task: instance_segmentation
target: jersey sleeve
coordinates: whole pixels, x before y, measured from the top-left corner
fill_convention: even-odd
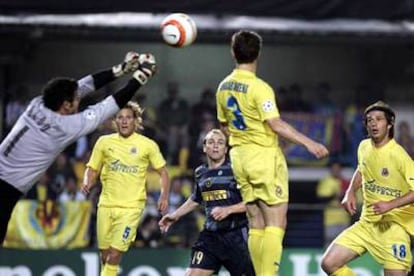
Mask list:
[[[196,178],[194,182],[194,187],[190,197],[192,198],[190,199],[199,204],[202,204],[202,198],[198,183],[198,179]]]
[[[400,163],[401,172],[409,186],[411,191],[414,191],[414,162],[408,154],[406,151],[401,148],[401,154],[399,154],[400,158],[399,157]]]
[[[166,164],[166,162],[160,150],[158,145],[153,141],[152,140],[150,144],[149,157],[150,163],[153,168],[157,170],[165,166]]]
[[[254,90],[258,92],[255,95],[255,100],[256,108],[258,111],[261,121],[264,121],[271,118],[276,118],[280,117],[279,111],[277,107],[275,98],[275,94],[272,88],[268,85],[264,83],[262,83],[258,84],[259,87]]]
[[[101,136],[96,142],[93,148],[89,162],[85,165],[88,167],[92,168],[93,170],[100,171],[101,168],[103,163],[103,148],[104,150],[103,142],[104,144],[103,139]]]
[[[95,87],[94,82],[92,75],[88,75],[82,78],[77,81],[78,85],[78,96],[81,98],[83,98],[89,94],[95,91]]]
[[[95,130],[98,126],[115,115],[119,108],[112,96],[109,96],[102,101],[94,105],[90,106],[82,112],[67,116],[61,116],[59,124],[60,124],[62,129],[66,131],[68,138],[69,139],[73,140],[90,133]]]
[[[361,163],[362,162],[361,157],[361,153],[362,149],[363,141],[361,141],[358,147],[357,152],[357,169],[361,174],[362,172],[363,167]]]

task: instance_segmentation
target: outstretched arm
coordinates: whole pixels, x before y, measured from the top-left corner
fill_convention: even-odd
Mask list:
[[[133,76],[126,86],[125,86],[113,95],[114,98],[119,108],[122,108],[132,98],[136,91],[142,86],[146,84],[151,77],[155,74],[157,69],[156,64],[155,57],[151,54],[144,54],[139,57],[140,60],[138,69],[133,73]]]
[[[146,84],[151,77],[156,73],[156,64],[155,57],[150,54],[145,54],[140,56],[140,62],[139,67],[133,74],[131,78],[126,85],[112,95],[109,96],[97,104],[90,106],[82,112],[69,116],[62,116],[60,118],[62,125],[67,125],[67,133],[73,136],[67,139],[71,141],[91,132],[97,128],[100,124],[115,115],[117,111],[125,106],[125,105],[134,95],[138,88]]]
[[[139,54],[131,51],[127,53],[122,63],[113,66],[112,68],[106,69],[84,77],[78,81],[78,95],[82,98],[90,93],[99,89],[108,84],[117,78],[125,74],[131,73],[138,69],[139,65]]]
[[[167,232],[170,226],[177,221],[183,216],[196,209],[199,205],[197,202],[193,201],[190,196],[190,198],[188,198],[186,202],[185,202],[175,211],[173,213],[164,215],[158,223],[160,228],[161,232]]]
[[[303,134],[298,131],[289,124],[280,118],[271,118],[267,120],[267,123],[272,130],[279,135],[285,138],[291,142],[304,146],[311,153],[318,158],[323,158],[327,156],[329,152],[325,146],[315,141]]]

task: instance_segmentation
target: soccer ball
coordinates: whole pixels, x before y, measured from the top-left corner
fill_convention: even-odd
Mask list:
[[[189,45],[193,43],[196,37],[197,33],[197,29],[196,25],[194,21],[191,17],[186,14],[182,13],[173,13],[164,18],[161,24],[161,32],[163,40],[169,45],[175,47],[183,47]]]

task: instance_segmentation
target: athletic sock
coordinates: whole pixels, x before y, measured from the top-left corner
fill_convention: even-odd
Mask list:
[[[332,276],[356,276],[356,275],[348,266],[344,266],[340,268],[331,274],[329,275]]]
[[[277,227],[266,227],[264,231],[262,253],[262,275],[275,275],[279,270],[280,263],[282,255],[282,244],[284,236],[285,231],[281,228]]]
[[[101,276],[117,276],[118,268],[119,267],[118,265],[114,265],[106,263],[101,273]]]
[[[264,229],[250,229],[249,231],[248,246],[250,255],[255,271],[256,275],[262,275],[262,248],[264,233]]]

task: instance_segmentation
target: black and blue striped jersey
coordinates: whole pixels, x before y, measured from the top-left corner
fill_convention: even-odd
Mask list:
[[[214,169],[210,169],[205,165],[199,166],[195,171],[195,186],[191,195],[191,199],[204,207],[206,218],[204,225],[204,228],[209,231],[223,231],[239,228],[247,225],[247,218],[245,213],[239,213],[230,215],[222,221],[217,221],[212,217],[211,212],[214,207],[224,207],[240,203],[242,200],[240,192],[237,187],[237,185],[229,162],[225,162],[219,167]]]

